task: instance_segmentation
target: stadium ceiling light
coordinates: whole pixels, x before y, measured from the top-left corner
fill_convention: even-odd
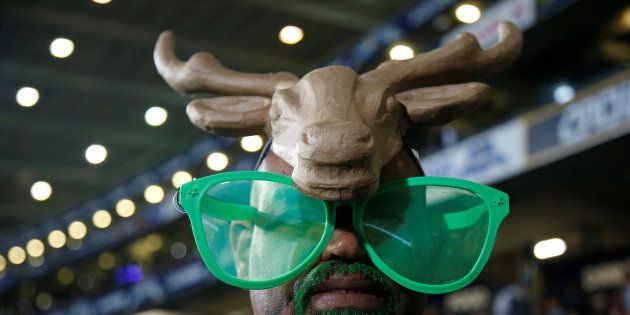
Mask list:
[[[12,263],[16,265],[22,264],[26,259],[26,254],[23,248],[22,248],[18,246],[13,246],[15,247],[10,248],[8,252],[8,260]]]
[[[44,201],[48,199],[51,195],[52,193],[52,188],[51,186],[48,182],[44,181],[36,181],[31,187],[30,191],[32,198],[38,201]]]
[[[168,114],[168,113],[164,108],[155,106],[157,107],[152,107],[148,109],[145,113],[145,121],[148,125],[153,126],[159,126],[163,124],[167,120]]]
[[[413,58],[415,54],[414,50],[410,46],[402,44],[400,44],[393,46],[389,51],[389,58],[392,60],[404,60]]]
[[[185,257],[187,250],[186,245],[181,242],[178,241],[173,243],[170,247],[170,252],[171,256],[177,259],[181,259]]]
[[[21,87],[16,94],[16,100],[19,105],[23,107],[31,107],[35,105],[38,101],[40,96],[38,90],[32,87]]]
[[[74,44],[72,40],[65,38],[56,38],[51,42],[50,47],[50,52],[54,57],[59,58],[65,58],[71,55],[74,50]]]
[[[553,91],[553,97],[554,101],[560,104],[565,104],[571,101],[575,96],[575,90],[571,85],[567,84],[561,84],[557,86],[556,86]]]
[[[86,236],[87,232],[87,227],[83,222],[79,221],[73,221],[68,227],[68,233],[71,238],[78,240],[82,239]]]
[[[219,171],[224,170],[227,166],[229,162],[229,161],[228,157],[224,154],[219,152],[214,152],[209,155],[206,161],[206,163],[209,169],[215,171]]]
[[[102,252],[98,257],[97,262],[99,267],[103,270],[109,270],[115,267],[116,263],[116,258],[112,253],[108,252]]]
[[[160,203],[164,198],[165,193],[163,188],[158,185],[150,185],[145,189],[144,193],[144,197],[147,202],[154,204]]]
[[[46,292],[41,292],[39,293],[38,293],[35,299],[35,304],[39,310],[45,311],[49,310],[52,305],[53,301],[51,295]]]
[[[473,4],[465,3],[458,6],[455,10],[455,16],[459,21],[463,23],[470,24],[477,22],[481,17],[481,11],[479,7]]]
[[[185,171],[177,171],[177,172],[173,174],[171,181],[172,184],[174,188],[178,188],[182,185],[192,180],[193,179],[191,174]]]
[[[132,200],[126,199],[122,199],[117,202],[117,203],[115,207],[116,213],[121,217],[126,218],[132,216],[135,212],[136,209],[135,204]]]
[[[102,210],[98,210],[93,214],[92,218],[92,222],[97,228],[101,228],[102,229],[106,228],[111,224],[112,220],[112,218],[110,214],[107,210],[104,210],[100,209]]]
[[[92,164],[99,164],[103,162],[107,157],[107,149],[103,146],[99,144],[92,144],[86,149],[85,153],[85,157],[88,162]]]
[[[3,257],[5,256],[0,255],[0,272],[2,272],[6,269],[7,265],[7,260]]]
[[[26,247],[26,251],[30,257],[39,257],[43,255],[45,249],[44,244],[41,240],[37,239],[32,239],[27,243]]]
[[[52,230],[48,235],[47,240],[50,246],[54,248],[59,248],[63,247],[66,243],[67,238],[66,237],[66,236],[62,231],[58,230]]]
[[[69,268],[67,267],[63,267],[58,270],[57,275],[57,280],[60,284],[65,285],[67,285],[73,282],[75,276],[73,271]]]
[[[291,25],[290,25],[283,27],[280,31],[278,36],[281,42],[289,45],[293,45],[298,43],[303,39],[304,35],[304,34],[303,30],[299,27]]]
[[[533,251],[535,257],[541,260],[559,256],[565,253],[566,249],[566,244],[563,239],[557,238],[550,239],[544,240],[535,244]]]
[[[627,30],[630,29],[630,6],[628,7],[626,7],[621,16],[621,23]]]
[[[257,135],[252,135],[254,136],[248,136],[241,138],[240,143],[242,149],[248,152],[255,152],[259,151],[262,147],[263,145],[263,141],[262,137]]]
[[[112,1],[110,0],[91,0],[95,3],[100,4],[108,4]]]

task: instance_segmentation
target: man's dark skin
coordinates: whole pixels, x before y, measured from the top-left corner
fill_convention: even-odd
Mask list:
[[[336,225],[330,241],[319,259],[314,263],[313,268],[320,264],[333,261],[347,263],[362,262],[368,265],[373,266],[354,231],[352,223],[352,209],[339,207],[336,211]],[[258,315],[279,314],[295,314],[295,301],[294,296],[296,284],[304,278],[304,274],[298,278],[280,286],[263,290],[250,290],[250,297],[254,313]],[[421,176],[420,171],[409,153],[405,150],[401,150],[395,157],[382,168],[380,179],[381,183],[397,179]],[[394,289],[398,306],[399,314],[422,314],[426,298],[424,294],[412,291],[400,286],[388,279]],[[259,167],[259,171],[278,173],[290,176],[293,168],[270,150]],[[336,305],[341,301],[346,304],[341,306],[345,308],[369,309],[371,304],[359,299],[353,300],[351,295],[333,292],[323,298],[328,298]],[[333,275],[330,281],[352,281],[358,279],[359,275],[345,274],[347,275]],[[316,313],[325,309],[318,309],[322,304],[311,298],[307,313]]]

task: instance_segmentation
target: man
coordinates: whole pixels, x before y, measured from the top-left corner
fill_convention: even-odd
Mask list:
[[[335,229],[331,240],[320,257],[310,270],[295,280],[274,288],[263,290],[250,290],[250,296],[254,314],[294,314],[297,306],[309,314],[359,314],[372,312],[378,314],[421,314],[426,298],[424,294],[412,291],[396,284],[375,268],[367,256],[353,229],[352,220],[352,209],[340,207],[336,209],[337,213]],[[385,182],[397,179],[424,175],[408,151],[401,151],[381,170],[381,181]],[[292,173],[293,168],[270,151],[266,153],[258,170],[288,175]],[[331,263],[334,268],[324,277],[319,276]],[[359,270],[352,271],[350,267],[354,267]]]
[[[348,67],[333,66],[316,69],[300,78],[288,73],[256,74],[238,72],[225,68],[209,53],[194,54],[185,64],[175,56],[173,35],[167,31],[161,35],[154,52],[156,67],[170,86],[181,93],[212,92],[230,95],[194,100],[186,107],[190,120],[201,129],[218,134],[237,136],[267,133],[274,143],[265,150],[258,172],[227,172],[198,179],[181,186],[178,201],[190,217],[196,242],[204,262],[217,278],[229,284],[248,289],[255,314],[421,314],[426,293],[447,293],[463,288],[478,276],[489,257],[499,225],[508,212],[508,196],[487,186],[456,179],[424,177],[421,168],[402,140],[409,125],[440,125],[472,111],[485,103],[490,87],[478,82],[449,84],[496,72],[510,64],[521,50],[522,36],[514,24],[502,23],[499,27],[499,42],[489,50],[482,50],[473,35],[464,34],[448,45],[404,61],[388,61],[373,70],[360,75]]]

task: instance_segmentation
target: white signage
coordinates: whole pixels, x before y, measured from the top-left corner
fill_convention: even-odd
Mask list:
[[[524,134],[526,130],[524,122],[520,119],[514,119],[471,137],[459,143],[421,159],[421,164],[427,176],[439,176],[465,179],[486,184],[493,183],[509,177],[524,170],[526,163],[525,154],[526,146]]]
[[[558,140],[562,144],[571,144],[591,137],[630,122],[630,80],[624,80],[618,84],[604,89],[594,94],[577,101],[568,107],[561,113],[557,129]]]

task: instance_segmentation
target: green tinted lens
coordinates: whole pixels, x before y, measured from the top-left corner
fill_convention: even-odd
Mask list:
[[[483,200],[477,195],[467,190],[443,186],[411,186],[387,191],[372,197],[365,205],[363,215],[363,227],[365,235],[374,252],[385,264],[399,275],[417,283],[432,285],[446,284],[462,279],[472,270],[480,256],[488,235],[489,212]]]
[[[210,253],[218,266],[226,273],[241,280],[264,281],[280,277],[296,269],[316,248],[324,234],[326,222],[326,210],[324,202],[301,195],[293,186],[270,181],[258,180],[234,180],[221,183],[209,188],[202,197],[200,216],[203,233]]]

